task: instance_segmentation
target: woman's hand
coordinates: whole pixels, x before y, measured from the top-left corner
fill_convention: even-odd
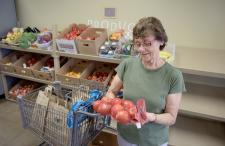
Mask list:
[[[117,74],[113,79],[110,87],[109,88],[109,89],[106,94],[107,97],[111,98],[115,98],[116,97],[116,93],[118,93],[122,87],[123,85],[123,83]]]
[[[137,123],[141,123],[139,124],[143,125],[149,122],[155,122],[157,119],[157,115],[153,113],[150,113],[146,112],[145,114],[143,113],[139,116],[142,116],[136,119],[131,120],[129,124],[133,124],[136,125]],[[147,117],[145,118],[140,118],[142,117]]]
[[[108,90],[105,96],[111,98],[115,98],[116,96],[112,91]]]
[[[155,113],[151,113],[147,112],[146,113],[142,113],[142,117],[147,117],[142,119],[144,120],[141,121],[142,126],[143,125],[149,122],[155,122],[157,119],[157,115]],[[144,114],[146,115],[143,115]]]

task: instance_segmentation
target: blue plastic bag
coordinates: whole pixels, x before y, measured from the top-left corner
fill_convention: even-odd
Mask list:
[[[74,118],[73,113],[79,110],[85,111],[88,112],[89,108],[90,107],[92,102],[97,100],[101,98],[100,97],[104,94],[99,90],[92,90],[89,92],[89,96],[87,101],[79,100],[75,103],[72,106],[70,110],[67,115],[67,127],[69,128],[73,128],[74,122]],[[84,120],[85,120],[86,116],[84,115],[83,115],[79,117],[75,120],[78,120],[78,124]]]

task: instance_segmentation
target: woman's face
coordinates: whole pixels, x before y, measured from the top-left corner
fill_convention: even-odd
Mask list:
[[[134,40],[134,44],[135,50],[139,53],[142,60],[146,62],[151,62],[155,60],[159,59],[160,55],[159,57],[160,51],[159,47],[163,43],[157,40],[155,40],[155,37],[150,35],[150,36],[143,38],[139,38]]]

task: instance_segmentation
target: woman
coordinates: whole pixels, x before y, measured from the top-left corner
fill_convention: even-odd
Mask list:
[[[124,125],[118,123],[117,127],[118,133],[118,142],[119,146],[167,146],[168,140],[169,126],[175,123],[181,99],[182,93],[185,89],[183,77],[181,72],[160,58],[160,52],[165,46],[168,39],[165,31],[160,21],[154,17],[141,18],[135,26],[133,30],[134,47],[141,57],[137,58],[130,58],[123,61],[116,69],[117,73],[107,93],[107,97],[115,97],[115,95],[123,86],[123,94],[124,98],[135,102],[140,98],[144,97],[146,102],[147,117],[140,130],[134,124]]]

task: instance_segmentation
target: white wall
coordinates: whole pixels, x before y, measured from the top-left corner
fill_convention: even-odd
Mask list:
[[[140,18],[144,16],[155,16],[160,19],[165,27],[169,37],[169,42],[174,42],[178,46],[201,48],[225,49],[225,0],[17,0],[17,6],[18,18],[22,25],[26,25],[43,27],[45,26],[50,27],[54,24],[58,24],[59,28],[67,27],[71,22],[86,23],[90,20],[105,20],[103,16],[104,7],[117,7],[117,18],[109,20],[111,22],[116,22],[121,21],[123,24],[128,23],[135,23]]]

